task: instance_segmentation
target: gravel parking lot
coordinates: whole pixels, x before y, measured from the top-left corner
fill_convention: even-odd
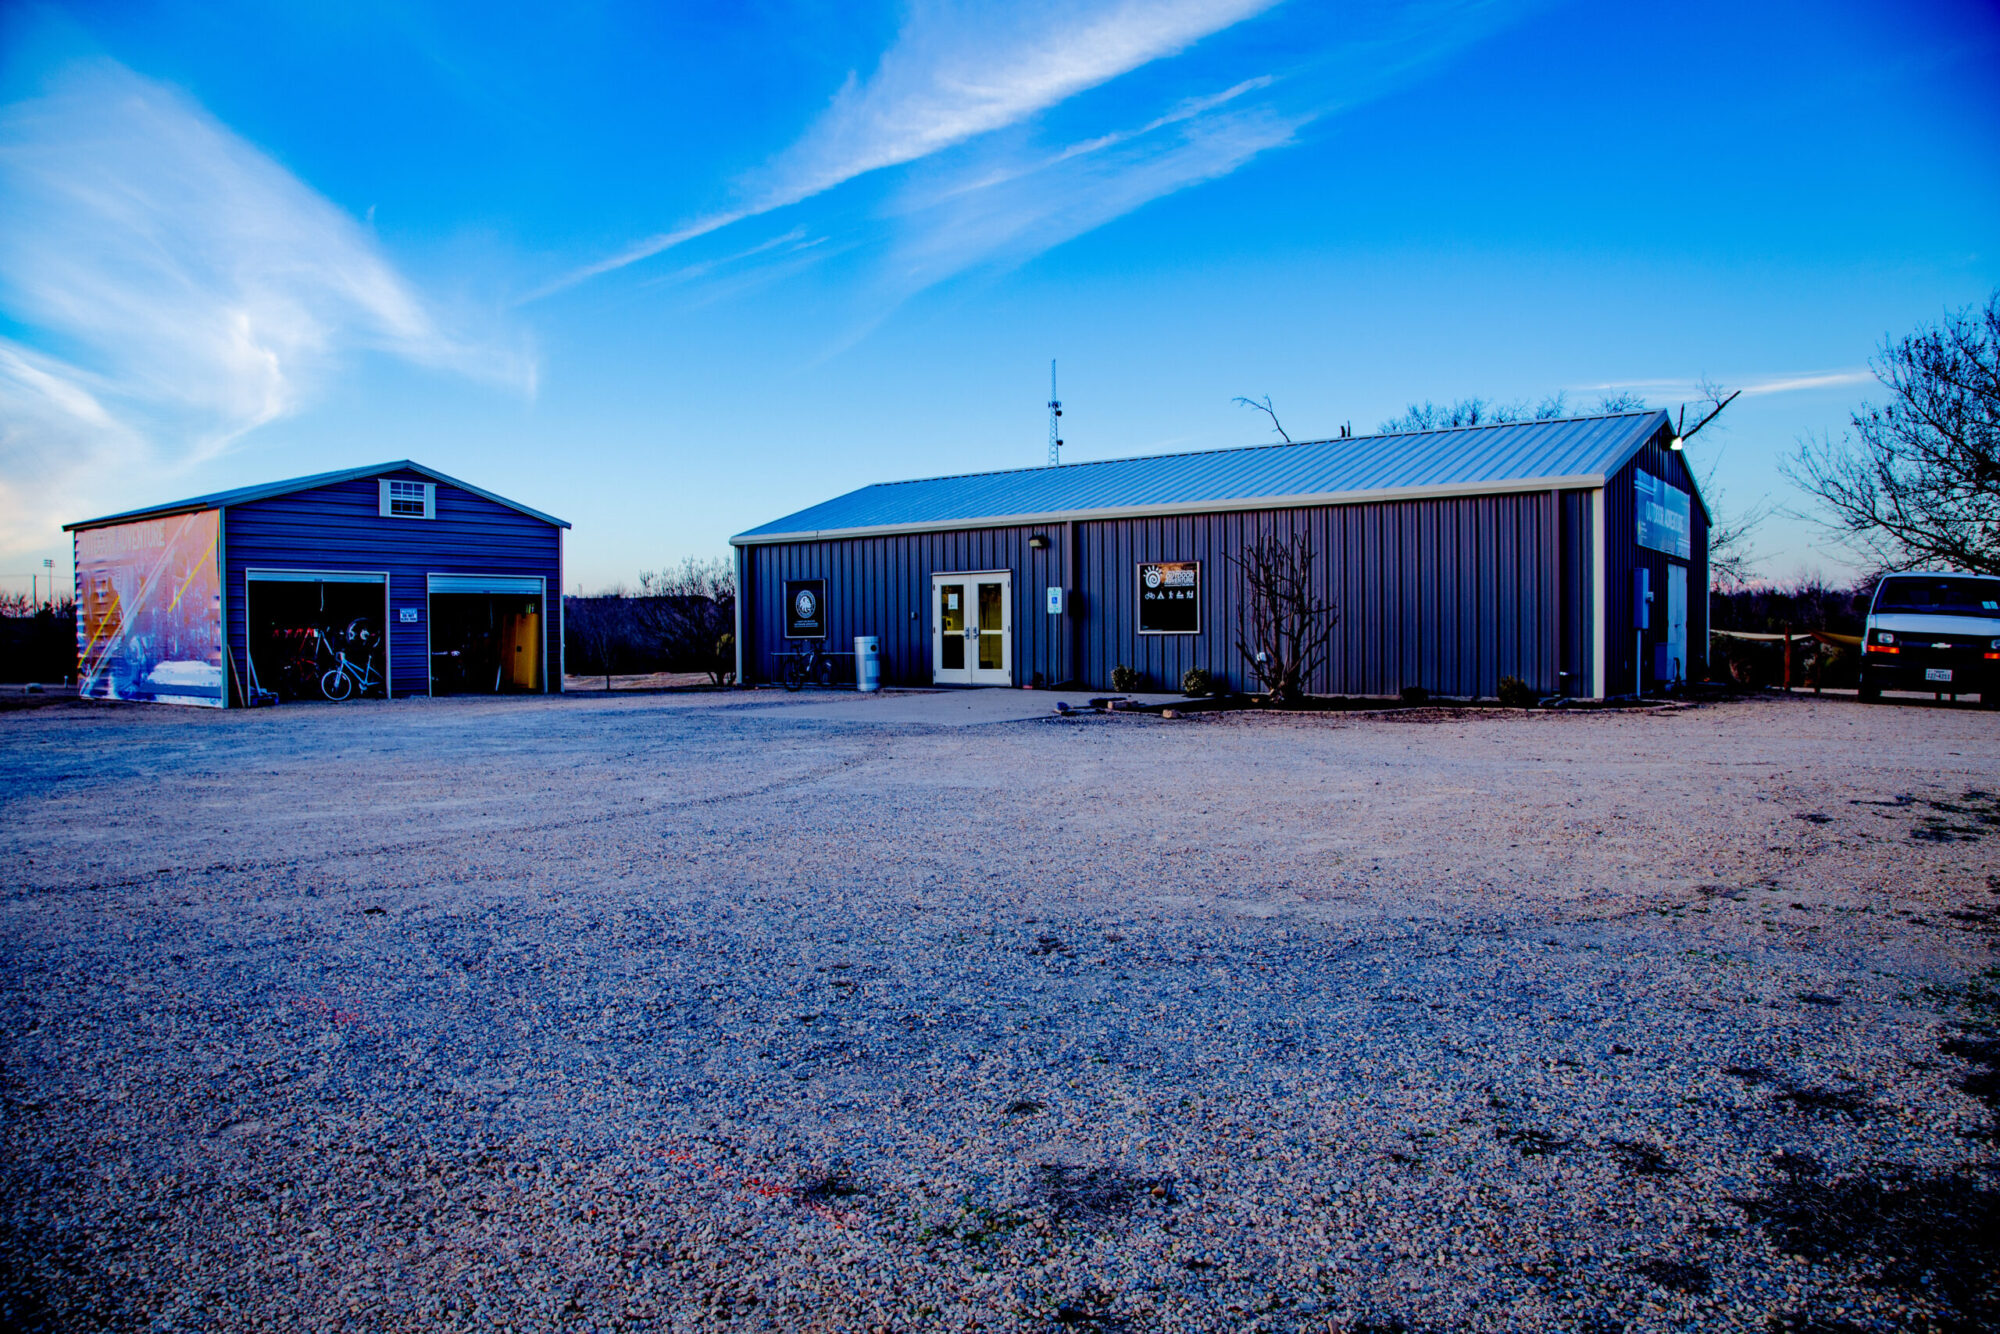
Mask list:
[[[236,713],[66,703],[0,716],[7,885],[0,899],[0,1324],[33,1329],[1525,1329],[1973,1329],[2000,1325],[1995,1280],[1996,939],[2000,939],[2000,718],[1973,710],[1776,699],[1630,714],[1073,717],[946,718],[935,704],[751,693],[304,706]]]

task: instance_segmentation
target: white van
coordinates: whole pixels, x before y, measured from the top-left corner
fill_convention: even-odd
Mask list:
[[[1865,625],[1859,694],[1863,700],[1878,699],[1883,690],[1921,691],[1953,696],[1979,694],[1983,707],[2000,707],[2000,577],[1944,572],[1919,572],[1885,576],[1878,584]]]

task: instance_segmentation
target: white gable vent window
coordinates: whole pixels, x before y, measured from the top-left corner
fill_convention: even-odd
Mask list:
[[[380,491],[380,514],[385,517],[420,519],[431,519],[435,517],[435,487],[434,483],[383,479],[379,481]]]

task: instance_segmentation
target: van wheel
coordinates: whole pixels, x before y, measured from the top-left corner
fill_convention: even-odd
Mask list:
[[[1880,686],[1870,681],[1864,673],[1859,680],[1857,691],[1858,699],[1865,702],[1871,702],[1879,700],[1881,693]]]

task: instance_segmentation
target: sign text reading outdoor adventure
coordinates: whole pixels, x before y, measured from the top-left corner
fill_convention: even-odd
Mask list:
[[[785,638],[825,638],[827,634],[825,604],[826,580],[789,580],[784,583]]]
[[[1683,559],[1691,559],[1691,499],[1689,494],[1643,471],[1634,469],[1636,541],[1641,546]]]
[[[1160,562],[1140,564],[1137,568],[1138,582],[1139,634],[1198,634],[1200,630],[1200,562]]]

